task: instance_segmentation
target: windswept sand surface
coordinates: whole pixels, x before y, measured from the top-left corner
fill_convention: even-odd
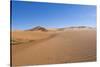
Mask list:
[[[12,47],[12,64],[15,65],[32,65],[43,64],[47,64],[64,63],[76,62],[87,61],[96,61],[96,30],[92,29],[73,29],[75,30],[68,29],[70,30],[62,31],[50,31],[46,32],[38,31],[18,31],[12,32],[12,42],[13,40]]]

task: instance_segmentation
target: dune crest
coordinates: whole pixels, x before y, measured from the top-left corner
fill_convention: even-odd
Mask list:
[[[12,63],[14,66],[17,65],[31,65],[44,64],[48,64],[65,63],[75,62],[92,61],[96,61],[96,30],[92,28],[82,27],[80,28],[79,26],[76,30],[76,26],[74,29],[70,28],[64,28],[56,29],[55,31],[51,31],[43,27],[36,27],[34,28],[29,31],[18,31],[12,32]],[[49,32],[44,32],[44,31],[48,31]],[[41,31],[38,31],[39,30]]]

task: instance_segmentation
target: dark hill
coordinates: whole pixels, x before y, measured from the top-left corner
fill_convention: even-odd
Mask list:
[[[36,26],[38,27],[35,27],[31,29],[27,30],[30,31],[46,31],[44,32],[49,31],[45,28],[40,26]]]

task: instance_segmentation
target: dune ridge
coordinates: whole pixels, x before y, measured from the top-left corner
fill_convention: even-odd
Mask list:
[[[68,29],[64,28],[59,30],[58,29],[54,31],[49,30],[47,29],[48,31],[47,32],[35,30],[36,31],[20,31],[12,32],[12,40],[16,40],[19,39],[19,43],[21,41],[23,42],[15,45],[12,42],[12,65],[16,66],[23,65],[30,65],[45,64],[49,64],[66,63],[76,62],[91,61],[96,61],[96,29],[92,28],[88,28],[84,27],[85,28],[79,28],[75,29],[69,28],[71,29],[67,28]]]

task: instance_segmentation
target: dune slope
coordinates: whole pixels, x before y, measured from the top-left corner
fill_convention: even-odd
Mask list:
[[[29,31],[21,32],[13,32],[13,39],[19,39],[25,42],[22,42],[16,45],[12,45],[12,64],[15,65],[32,65],[43,64],[47,64],[64,63],[76,62],[87,61],[95,61],[96,59],[96,31],[92,29],[86,29],[84,30],[78,29],[74,30],[69,30],[57,32],[29,32],[31,31],[27,32]],[[22,34],[23,36],[20,35]],[[32,41],[29,41],[30,40]]]

